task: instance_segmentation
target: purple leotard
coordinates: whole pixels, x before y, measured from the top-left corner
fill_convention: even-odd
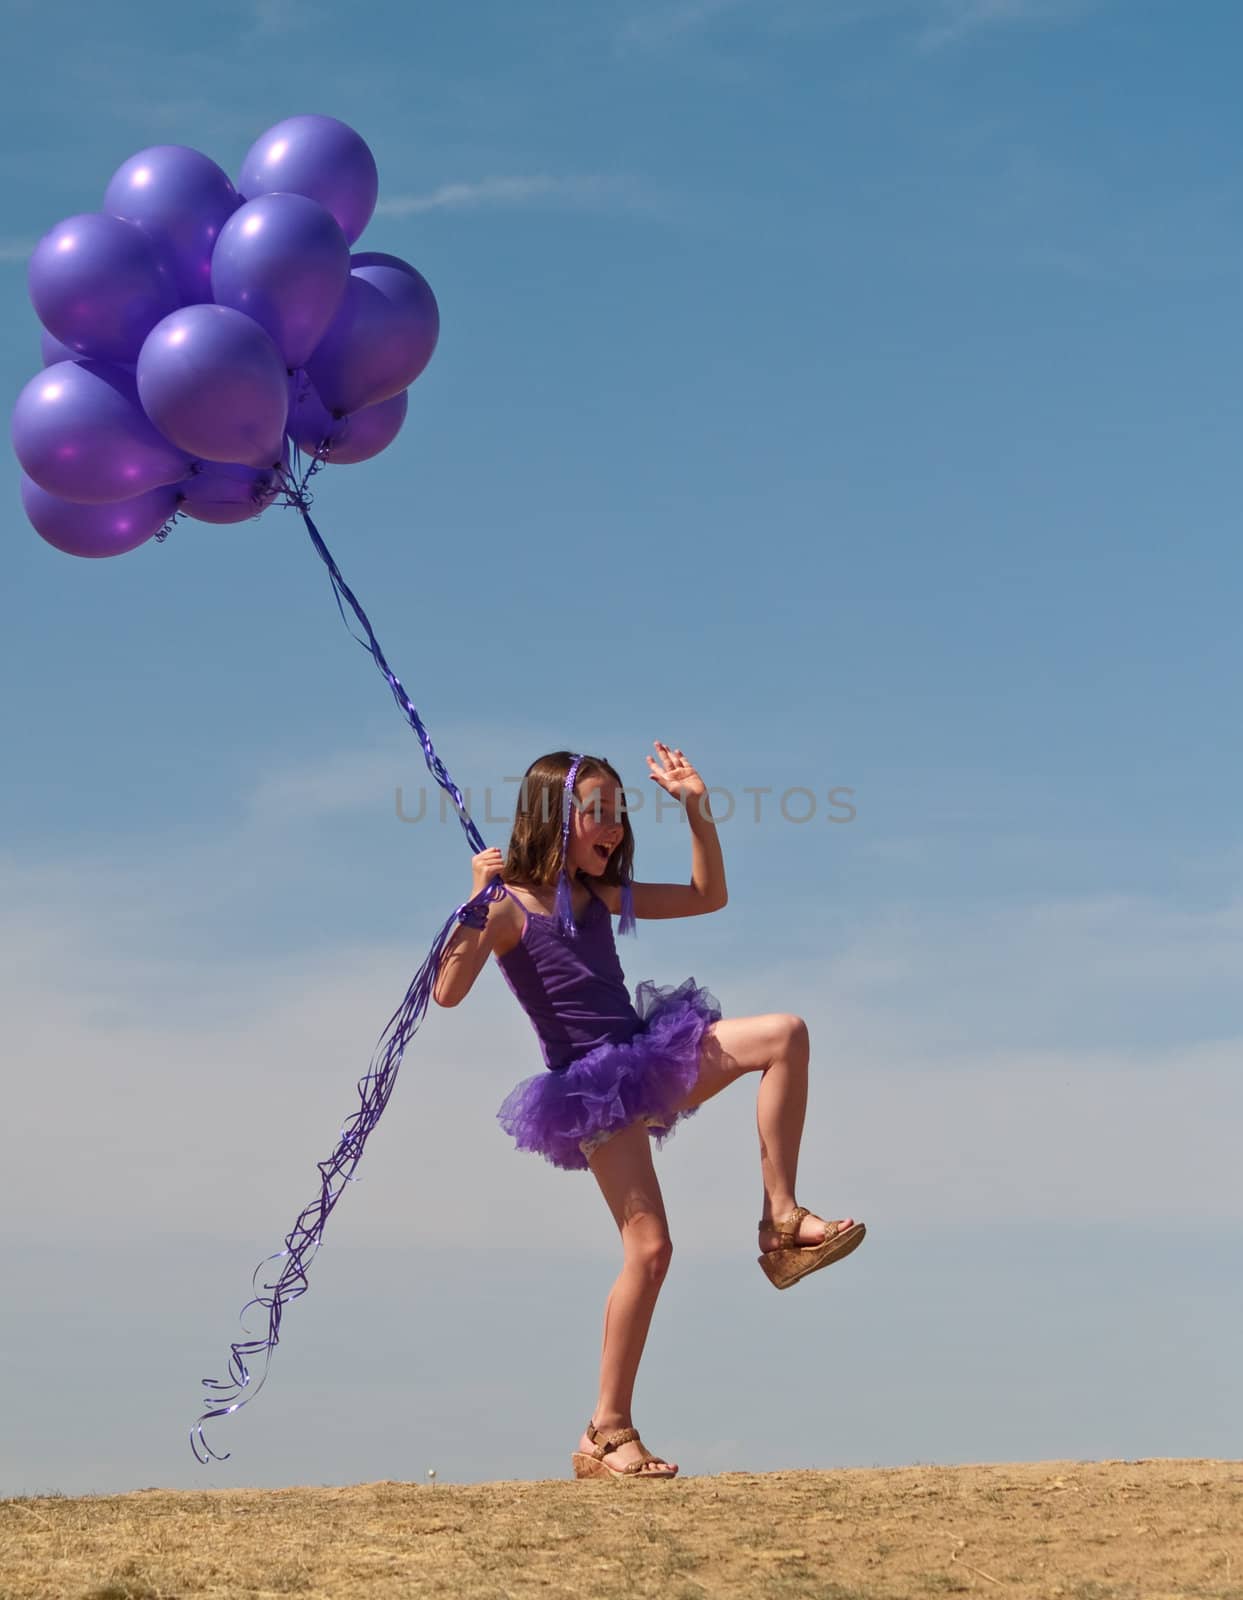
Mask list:
[[[564,1070],[573,1060],[600,1045],[627,1042],[643,1026],[629,995],[618,955],[607,905],[594,890],[574,938],[563,937],[554,917],[529,910],[507,887],[506,891],[525,915],[521,942],[497,960],[505,980],[529,1018],[539,1038],[546,1066],[551,1070]]]
[[[498,1111],[498,1120],[520,1149],[538,1152],[559,1168],[585,1169],[588,1164],[580,1145],[644,1119],[658,1147],[678,1122],[698,1108],[679,1109],[698,1078],[701,1035],[722,1013],[713,995],[690,977],[677,987],[663,988],[648,980],[639,983],[632,1003],[617,954],[610,915],[604,901],[592,890],[588,907],[572,938],[563,933],[555,918],[523,908],[524,926],[521,942],[497,960],[506,981],[538,1033],[546,1070],[517,1084]]]

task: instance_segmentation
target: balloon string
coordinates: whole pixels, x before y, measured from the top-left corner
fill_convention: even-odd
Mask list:
[[[368,1073],[357,1083],[362,1106],[342,1128],[333,1156],[318,1165],[322,1183],[318,1198],[304,1208],[284,1242],[284,1250],[261,1261],[251,1279],[257,1294],[242,1307],[241,1318],[252,1305],[264,1306],[269,1312],[266,1336],[232,1343],[228,1383],[203,1377],[202,1386],[227,1403],[208,1406],[190,1432],[191,1449],[199,1464],[230,1459],[213,1451],[202,1434],[205,1421],[234,1413],[255,1397],[266,1380],[279,1335],[283,1306],[308,1290],[307,1268],[322,1245],[327,1220],[361,1159],[367,1139],[389,1101],[405,1049],[428,1008],[445,947],[458,922],[477,928],[484,926],[487,903],[505,894],[499,874],[448,918],[380,1038]],[[406,691],[389,666],[365,612],[345,582],[310,515],[307,484],[320,464],[315,460],[302,474],[300,454],[295,447],[292,467],[280,474],[287,501],[299,511],[314,545],[328,569],[340,615],[351,635],[368,650],[388,683],[398,705],[418,737],[429,769],[453,799],[466,836],[476,853],[487,847],[466,810],[462,795],[433,748],[431,739]],[[257,1277],[268,1262],[282,1259],[286,1262],[275,1283],[263,1283],[266,1295],[258,1293]],[[253,1388],[245,1357],[264,1353],[264,1370]],[[364,641],[350,627],[342,602],[347,603],[367,634]]]
[[[388,683],[396,703],[417,736],[424,753],[426,765],[439,785],[449,794],[455,805],[461,825],[475,854],[487,847],[470,817],[461,792],[436,753],[430,737],[414,705],[400,681],[389,665],[368,618],[345,580],[310,515],[306,483],[319,463],[314,463],[300,481],[286,473],[283,478],[287,502],[299,511],[314,546],[328,570],[339,611],[353,638],[371,654],[378,668]],[[366,632],[366,640],[362,639],[350,629],[342,603],[344,599]]]

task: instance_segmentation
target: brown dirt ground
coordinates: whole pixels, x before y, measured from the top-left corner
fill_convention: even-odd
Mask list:
[[[463,1486],[380,1482],[340,1488],[179,1492],[154,1489],[114,1496],[0,1499],[0,1600],[171,1600],[175,1597],[323,1596],[323,1600],[594,1596],[787,1600],[904,1600],[949,1593],[1116,1600],[1243,1600],[1243,1463],[1205,1460],[1144,1460],[720,1474],[658,1482],[508,1482]]]

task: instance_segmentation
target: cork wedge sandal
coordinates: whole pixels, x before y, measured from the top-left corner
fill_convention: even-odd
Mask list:
[[[667,1480],[676,1475],[677,1468],[647,1450],[635,1428],[619,1429],[605,1436],[595,1428],[594,1421],[589,1421],[586,1430],[587,1437],[597,1446],[590,1454],[577,1451],[572,1453],[572,1463],[576,1479],[633,1477],[641,1479]],[[643,1451],[643,1457],[624,1466],[614,1466],[606,1460],[607,1453],[630,1441],[637,1443]],[[642,1470],[648,1462],[657,1462],[669,1470],[659,1472]]]
[[[761,1219],[760,1228],[772,1228],[777,1232],[780,1242],[776,1248],[762,1253],[757,1261],[776,1289],[785,1289],[816,1270],[848,1255],[862,1242],[866,1232],[864,1224],[857,1222],[848,1227],[840,1219],[827,1225],[836,1231],[827,1234],[823,1241],[808,1246],[795,1243],[800,1222],[809,1213],[806,1207],[798,1206],[784,1219]]]

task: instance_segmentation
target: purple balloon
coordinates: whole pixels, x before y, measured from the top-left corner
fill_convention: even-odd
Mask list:
[[[288,431],[299,449],[330,464],[353,464],[373,458],[391,443],[401,428],[408,410],[407,391],[337,419],[325,408],[304,374],[300,374],[301,386],[292,391]]]
[[[270,336],[250,317],[230,307],[195,304],[174,312],[153,328],[138,357],[137,386],[143,407],[158,429],[193,456],[211,461],[270,468],[281,460],[288,403],[286,365]]]
[[[318,201],[334,216],[351,244],[359,237],[374,211],[378,190],[378,174],[374,158],[364,139],[345,123],[324,115],[299,115],[284,120],[262,134],[244,158],[237,187],[247,200],[272,192],[296,193]]]
[[[190,471],[191,457],[161,436],[141,408],[134,380],[128,373],[105,363],[78,361],[50,365],[28,383],[17,400],[12,421],[12,441],[23,470],[46,492],[75,502],[100,504],[125,500],[159,486],[176,483]]]
[[[160,145],[140,151],[119,167],[106,188],[103,211],[138,225],[152,239],[170,267],[181,304],[201,303],[212,299],[210,272],[212,251],[223,225],[243,201],[226,173],[205,154],[181,145]]]
[[[178,486],[184,498],[181,508],[191,518],[213,524],[232,524],[258,516],[276,497],[281,486],[276,472],[238,464],[202,462],[195,473]]]
[[[179,505],[179,490],[173,486],[158,487],[136,497],[107,504],[87,504],[69,501],[48,493],[24,474],[21,481],[21,497],[26,514],[40,536],[60,551],[82,557],[99,558],[126,553],[149,540],[169,521]]]
[[[147,235],[134,224],[100,212],[73,216],[56,225],[36,246],[28,268],[29,294],[42,324],[59,340],[86,358],[132,363],[151,328],[180,303],[170,270]]]
[[[396,257],[380,253],[355,254],[343,304],[305,368],[326,407],[341,416],[375,404],[406,389],[426,367],[435,349],[439,331],[439,312],[431,288],[414,267]]]
[[[297,193],[272,193],[245,203],[224,226],[211,261],[211,289],[216,302],[248,314],[269,333],[291,369],[303,366],[331,322],[341,302],[350,273],[350,246],[334,217],[321,204]]]

